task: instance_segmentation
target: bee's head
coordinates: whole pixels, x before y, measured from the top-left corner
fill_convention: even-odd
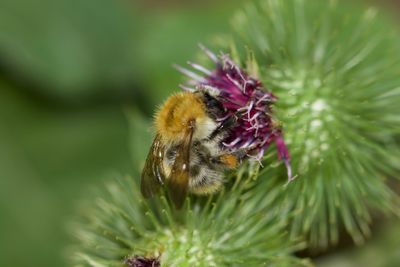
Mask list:
[[[203,90],[199,91],[200,94],[208,115],[209,116],[214,120],[215,120],[224,116],[226,112],[226,110],[218,99],[219,97],[219,92],[216,90],[218,89],[210,88],[207,90]],[[213,90],[210,89],[215,89]]]

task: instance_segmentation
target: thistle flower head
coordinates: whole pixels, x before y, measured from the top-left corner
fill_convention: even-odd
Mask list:
[[[284,141],[281,127],[273,115],[272,105],[277,101],[277,97],[273,93],[266,90],[261,81],[255,77],[251,77],[247,72],[238,65],[226,54],[222,54],[219,57],[205,47],[200,45],[202,49],[215,64],[215,69],[209,70],[202,66],[189,62],[193,69],[202,73],[202,77],[195,72],[179,67],[176,68],[191,78],[188,84],[196,87],[181,86],[186,90],[209,90],[218,95],[218,98],[225,109],[225,115],[217,119],[222,123],[226,120],[231,120],[233,116],[237,122],[221,144],[225,149],[233,151],[243,150],[246,151],[248,157],[254,158],[260,162],[263,157],[265,152],[271,143],[275,143],[278,153],[279,159],[283,160],[287,168],[289,182],[292,178],[291,168],[289,163],[290,159],[289,153]]]
[[[287,266],[305,266],[309,262],[297,259],[289,254],[304,247],[304,243],[292,242],[283,234],[287,219],[279,216],[281,211],[272,205],[276,195],[244,201],[247,197],[247,186],[254,186],[254,181],[250,177],[238,177],[242,182],[237,181],[237,185],[229,192],[221,192],[217,198],[201,199],[190,198],[180,212],[170,206],[165,196],[156,197],[152,202],[142,199],[137,183],[130,177],[122,178],[108,184],[106,188],[97,195],[95,204],[84,211],[84,219],[74,230],[80,244],[74,249],[74,266],[92,266],[101,267],[116,266],[139,267],[175,266],[184,267]]]

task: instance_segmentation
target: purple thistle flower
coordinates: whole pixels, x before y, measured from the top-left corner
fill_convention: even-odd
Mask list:
[[[135,255],[135,256],[128,258],[124,261],[124,265],[125,264],[129,267],[160,267],[160,262],[158,258],[147,258],[140,256]]]
[[[191,79],[188,83],[188,86],[180,86],[185,90],[191,91],[200,90],[211,90],[218,93],[219,99],[226,110],[226,114],[222,117],[218,119],[221,123],[230,117],[235,116],[237,120],[235,125],[228,136],[222,142],[222,146],[231,151],[236,151],[243,150],[247,152],[247,156],[260,161],[270,144],[274,142],[278,152],[278,158],[284,161],[287,171],[289,181],[293,180],[290,162],[290,156],[282,135],[282,130],[274,119],[272,109],[272,104],[277,100],[276,96],[266,90],[260,80],[250,76],[236,64],[231,59],[228,55],[223,54],[219,57],[205,47],[201,45],[199,46],[216,65],[215,70],[209,70],[202,66],[194,63],[188,62],[196,72],[180,67],[176,66],[177,69]],[[203,74],[199,75],[197,71]],[[197,89],[195,89],[189,86],[193,86]]]

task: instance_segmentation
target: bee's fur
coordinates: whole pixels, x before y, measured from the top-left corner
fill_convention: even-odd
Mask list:
[[[190,153],[190,159],[189,172],[190,176],[189,185],[189,191],[196,194],[209,194],[217,191],[223,186],[223,170],[237,166],[227,165],[225,162],[221,161],[221,157],[225,155],[220,149],[216,139],[211,140],[206,139],[194,142]],[[175,146],[171,145],[166,150],[166,156],[164,157],[163,166],[167,177],[171,171],[171,167],[175,159]]]
[[[156,115],[155,123],[157,132],[160,134],[165,144],[174,144],[182,140],[187,126],[188,121],[195,119],[196,130],[194,133],[193,140],[203,139],[209,136],[217,126],[216,122],[211,118],[208,115],[205,104],[202,99],[202,97],[198,94],[187,92],[183,92],[170,96]]]
[[[237,157],[224,151],[220,147],[220,142],[226,133],[226,130],[218,132],[218,124],[216,120],[224,109],[215,98],[209,94],[204,92],[190,93],[192,92],[184,92],[173,95],[169,98],[157,113],[155,122],[157,134],[160,135],[165,146],[163,160],[163,168],[165,173],[165,177],[170,177],[171,169],[176,157],[176,152],[177,146],[182,139],[184,133],[189,121],[194,120],[195,128],[193,134],[193,139],[190,150],[189,179],[188,189],[190,193],[201,194],[209,194],[217,191],[223,186],[223,171],[237,166],[238,162]]]

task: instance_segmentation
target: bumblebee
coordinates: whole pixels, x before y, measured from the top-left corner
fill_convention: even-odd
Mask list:
[[[214,193],[223,186],[223,174],[225,170],[236,168],[241,162],[241,153],[227,151],[221,148],[221,142],[235,122],[234,116],[220,123],[218,119],[225,115],[225,110],[214,91],[201,90],[192,92],[183,92],[171,95],[161,107],[155,117],[156,134],[147,157],[141,176],[141,191],[144,197],[151,197],[157,193],[161,186],[165,185],[172,201],[177,208],[181,207],[188,193],[203,195]]]

